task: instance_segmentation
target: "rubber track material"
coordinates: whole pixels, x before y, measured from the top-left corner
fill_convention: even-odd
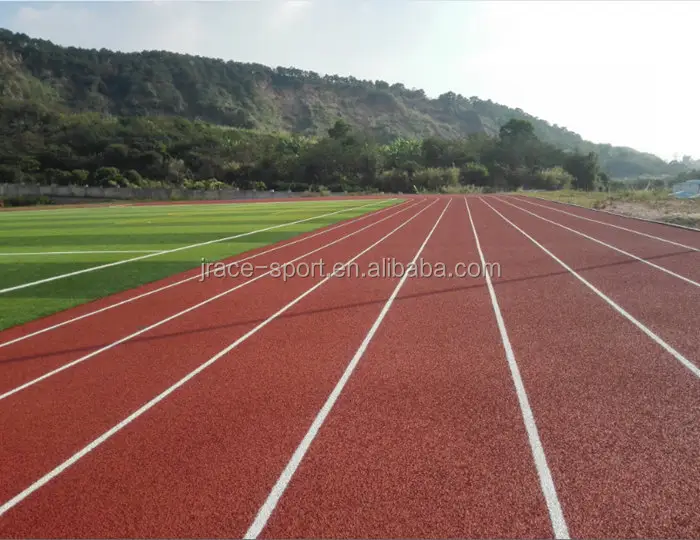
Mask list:
[[[525,423],[484,278],[408,278],[390,305],[400,278],[294,277],[287,281],[266,276],[0,401],[0,538],[241,538],[251,527],[358,351],[364,352],[263,524],[261,537],[447,537],[552,538],[551,493],[541,486],[531,444],[532,423]],[[700,288],[506,204],[504,200],[696,279],[698,253],[547,209],[556,207],[700,248],[698,233],[547,203],[545,208],[529,205],[522,197],[467,196],[484,258],[501,266],[493,286],[565,524],[571,538],[700,538],[700,376],[700,335],[697,329]],[[424,243],[423,260],[434,263],[480,262],[462,196],[408,197],[410,202],[297,242],[255,259],[257,265],[288,261],[352,232],[357,233],[303,259],[307,262],[343,263],[384,239],[357,259],[360,272],[383,259],[407,263]],[[0,388],[8,389],[245,281],[242,277],[189,282],[0,349]],[[192,271],[0,333],[0,343],[190,275]]]
[[[580,237],[571,232],[522,212],[497,200],[493,203],[491,198],[486,198],[501,213],[531,235],[581,275],[697,366],[700,366],[700,343],[696,318],[700,304],[700,288],[696,287],[601,245]]]
[[[647,260],[695,281],[700,283],[700,251],[691,250],[652,239],[602,224],[583,220],[550,209],[532,205],[525,201],[511,197],[495,198],[494,199],[506,202],[560,224],[576,230]],[[592,241],[580,237],[583,243]]]
[[[196,279],[96,314],[76,322],[0,348],[0,394],[108,345],[118,340],[247,281],[243,276],[219,278],[212,277],[200,282],[201,271],[197,269],[102,299],[17,328],[0,333],[0,344],[33,332],[162,287],[192,277]],[[326,249],[344,252],[346,243],[361,241],[364,234],[373,234],[371,224],[384,220],[376,228],[399,222],[411,214],[411,204],[383,212],[375,212],[366,219],[355,220],[343,226],[328,227],[328,232],[315,231],[280,244],[278,249],[268,253],[270,246],[250,251],[222,262],[229,264],[234,261],[254,257],[249,263],[262,267],[289,261],[350,234],[358,233]],[[246,288],[233,292],[216,302],[229,303]],[[310,257],[315,260],[325,256],[325,249]],[[265,268],[255,272],[255,276],[266,272]],[[201,309],[191,312],[191,316],[197,316]]]
[[[483,240],[487,258],[502,263],[503,277],[493,281],[515,351],[572,538],[697,538],[700,534],[700,468],[700,429],[698,421],[698,381],[688,370],[590,291],[546,254],[484,204],[477,202],[470,204],[479,233],[489,240]],[[554,251],[573,245],[584,251],[582,243],[568,236],[561,237]],[[543,237],[542,227],[528,222],[527,231],[538,239]],[[635,273],[627,270],[627,279],[634,281]],[[508,215],[519,221],[515,208]]]
[[[10,531],[21,536],[240,537],[305,429],[305,422],[314,415],[353,345],[353,335],[359,342],[391,286],[389,280],[358,280],[358,287],[350,287],[346,279],[331,279],[328,283],[117,434],[7,513],[0,527],[0,536]],[[126,343],[112,351],[16,396],[15,415],[3,407],[0,422],[12,445],[2,450],[1,464],[13,455],[14,464],[1,472],[7,480],[1,488],[4,500],[20,491],[155,395],[313,285],[317,280],[296,278],[285,283],[279,279],[261,280],[227,302],[214,302],[195,316],[185,318],[145,340]],[[440,204],[435,204],[364,257],[400,256],[411,249],[437,217]],[[410,216],[375,227],[323,254],[327,264],[344,261],[391,231]]]
[[[644,221],[628,217],[619,216],[603,212],[599,212],[581,207],[539,199],[535,199],[533,202],[592,219],[635,230],[670,240],[690,245],[696,248],[700,249],[700,235],[697,231],[674,227],[663,224]],[[524,200],[530,200],[525,196],[517,196],[517,198]],[[585,220],[576,220],[582,222]]]
[[[551,529],[484,279],[480,278],[409,278],[314,443],[263,535],[270,538],[463,537],[551,537]],[[450,273],[457,262],[471,263],[479,260],[463,200],[456,199],[426,248],[422,259],[431,264],[443,262]]]

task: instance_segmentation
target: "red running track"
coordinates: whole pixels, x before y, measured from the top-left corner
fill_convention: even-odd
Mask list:
[[[0,395],[60,367],[84,357],[119,340],[157,324],[165,319],[224,293],[249,280],[240,276],[200,281],[201,269],[191,271],[91,302],[0,333]],[[274,263],[284,263],[315,251],[313,255],[300,259],[300,262],[319,259],[330,260],[327,249],[343,254],[347,252],[348,242],[355,245],[364,243],[363,235],[373,234],[374,224],[390,224],[409,212],[416,202],[409,202],[398,206],[373,212],[355,219],[304,234],[278,244],[255,249],[225,261],[229,263],[246,261],[260,267],[268,267]],[[217,299],[216,304],[231,302],[243,288]],[[79,317],[84,318],[42,334],[35,333],[68,322]],[[152,333],[136,336],[141,340],[153,339]],[[192,317],[198,316],[202,307],[188,313]],[[37,334],[29,339],[21,339],[31,334]],[[266,270],[256,271],[257,277]]]
[[[417,257],[452,271],[456,263],[498,262],[501,270],[490,290],[484,277],[296,277],[286,282],[267,275],[213,300],[246,279],[191,281],[0,348],[0,392],[5,392],[86,355],[87,359],[0,400],[0,537],[495,537],[700,538],[700,332],[696,331],[699,300],[697,252],[604,224],[613,223],[691,247],[700,246],[700,234],[548,203],[537,207],[516,196],[418,198],[297,243],[293,238],[273,253],[261,248],[258,264],[289,260],[347,262],[355,257],[360,272],[385,259],[406,263]],[[0,334],[1,344],[96,308],[83,306]],[[687,278],[682,279],[569,230],[574,229]],[[167,317],[210,298],[203,306],[166,321]],[[141,291],[130,291],[103,301],[107,305]],[[603,222],[586,221],[551,209],[556,208]],[[178,275],[144,290],[184,278]]]

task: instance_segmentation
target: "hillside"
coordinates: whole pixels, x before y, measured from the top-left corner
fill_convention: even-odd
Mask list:
[[[0,99],[13,101],[29,99],[55,110],[78,112],[90,111],[119,116],[152,115],[176,116],[228,126],[270,131],[287,131],[307,135],[324,134],[340,117],[352,127],[369,133],[381,142],[388,142],[398,137],[419,138],[430,136],[453,139],[480,133],[495,136],[502,125],[511,119],[523,119],[532,123],[539,138],[562,149],[587,153],[593,151],[599,155],[602,170],[612,177],[676,174],[686,168],[680,163],[669,164],[655,156],[626,148],[598,145],[585,141],[578,135],[521,111],[474,97],[467,98],[449,92],[430,100],[423,91],[381,81],[362,81],[352,77],[324,76],[291,68],[276,68],[158,51],[129,53],[61,47],[46,41],[0,29]]]

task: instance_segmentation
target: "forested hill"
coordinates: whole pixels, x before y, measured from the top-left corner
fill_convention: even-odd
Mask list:
[[[129,53],[61,47],[46,41],[0,29],[0,100],[30,100],[54,110],[89,111],[123,116],[142,115],[171,115],[223,125],[270,131],[288,131],[309,135],[324,134],[341,117],[352,127],[372,134],[378,141],[387,142],[398,137],[419,138],[430,136],[453,139],[476,133],[497,135],[500,127],[510,119],[525,119],[532,123],[539,138],[562,149],[597,153],[603,170],[613,177],[629,177],[647,174],[676,174],[684,169],[680,164],[669,164],[655,156],[625,148],[591,144],[574,133],[521,111],[474,97],[468,98],[450,92],[430,100],[423,91],[381,81],[366,81],[333,75],[322,76],[313,72],[220,60],[160,51]]]

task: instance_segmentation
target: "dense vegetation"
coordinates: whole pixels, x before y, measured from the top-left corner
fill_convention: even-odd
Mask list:
[[[292,134],[276,134],[232,128],[224,128],[200,121],[194,122],[175,117],[107,117],[94,113],[69,114],[52,111],[30,102],[4,103],[0,111],[0,182],[11,182],[148,187],[171,185],[210,189],[229,185],[245,189],[364,191],[378,190],[408,192],[458,189],[462,186],[496,189],[576,187],[589,190],[606,181],[607,177],[600,173],[596,155],[565,152],[539,140],[529,122],[513,119],[502,127],[497,138],[479,134],[453,140],[429,137],[422,140],[398,138],[387,144],[382,144],[367,136],[353,131],[348,124],[340,120],[322,137],[313,138]]]
[[[0,29],[0,181],[148,186],[167,183],[195,187],[215,187],[227,184],[243,188],[292,189],[321,188],[407,191],[457,187],[461,184],[490,188],[578,186],[587,189],[606,184],[607,177],[674,174],[687,170],[686,163],[667,163],[657,157],[627,149],[588,143],[577,135],[516,110],[487,101],[447,93],[432,101],[422,91],[380,81],[361,81],[352,77],[324,76],[295,69],[275,68],[162,52],[125,53],[68,48]]]

